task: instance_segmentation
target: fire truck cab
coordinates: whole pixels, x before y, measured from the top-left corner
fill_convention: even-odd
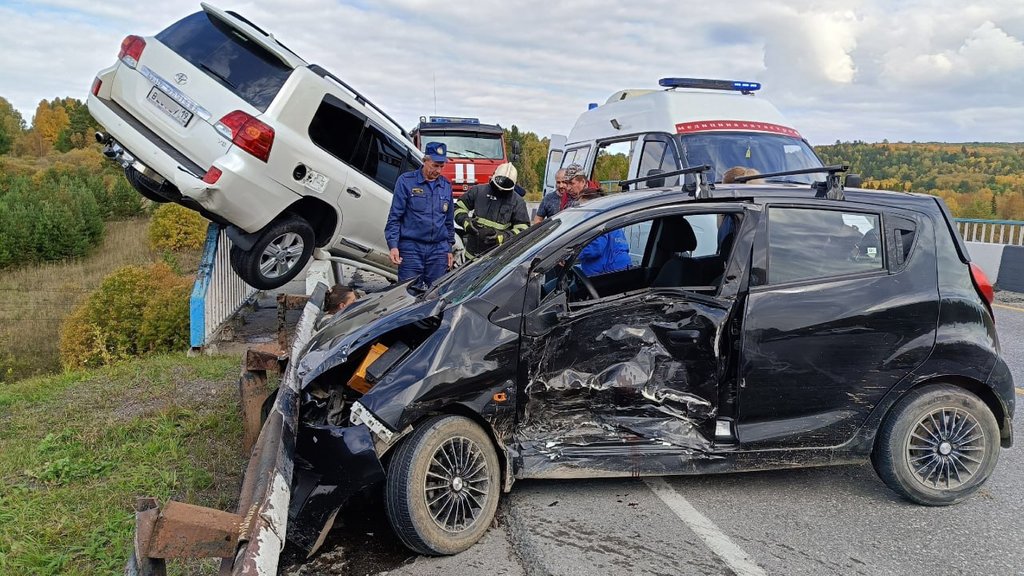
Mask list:
[[[488,182],[495,169],[504,162],[514,162],[519,153],[518,142],[512,142],[511,156],[506,153],[503,128],[499,125],[483,124],[476,118],[430,116],[420,118],[420,122],[411,132],[414,144],[422,151],[428,142],[441,142],[447,145],[449,162],[444,167],[442,174],[452,182],[454,196],[459,197],[471,187],[477,184]]]
[[[648,176],[704,164],[712,166],[707,178],[712,182],[721,182],[725,171],[737,166],[752,168],[762,174],[823,166],[809,144],[772,104],[753,95],[762,86],[755,82],[683,78],[664,78],[659,81],[660,89],[632,89],[615,92],[603,105],[593,104],[579,117],[568,136],[552,135],[545,174],[545,194],[555,189],[554,175],[558,168],[577,163],[583,166],[592,179],[607,183]],[[630,190],[679,185],[679,175],[630,184]],[[822,178],[823,174],[814,173],[768,180],[806,184]]]

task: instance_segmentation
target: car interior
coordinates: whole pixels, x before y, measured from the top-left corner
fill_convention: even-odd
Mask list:
[[[676,214],[643,221],[619,228],[629,243],[630,266],[625,269],[587,277],[577,265],[559,266],[549,272],[551,281],[558,276],[571,304],[591,301],[641,290],[654,289],[681,289],[713,296],[718,291],[739,225],[741,213]]]

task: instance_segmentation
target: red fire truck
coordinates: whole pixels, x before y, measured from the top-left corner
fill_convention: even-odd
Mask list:
[[[446,144],[448,161],[442,173],[452,182],[454,196],[459,197],[473,185],[488,182],[495,169],[502,163],[513,161],[519,153],[518,142],[512,142],[511,156],[506,153],[503,130],[499,125],[483,124],[476,118],[430,116],[420,118],[419,124],[412,130],[411,135],[416,146],[423,151],[427,142],[440,142]]]

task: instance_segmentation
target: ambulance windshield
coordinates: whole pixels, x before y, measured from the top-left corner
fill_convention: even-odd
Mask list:
[[[695,166],[706,164],[713,166],[708,178],[715,182],[721,183],[726,172],[735,167],[751,168],[760,173],[769,173],[823,166],[821,162],[808,145],[801,139],[784,135],[756,132],[735,132],[716,131],[712,132],[692,133],[678,135],[682,166]],[[824,172],[769,179],[774,182],[781,181],[806,184],[825,178]]]

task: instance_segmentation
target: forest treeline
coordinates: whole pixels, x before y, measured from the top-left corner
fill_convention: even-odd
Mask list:
[[[965,218],[1012,220],[1024,220],[1024,143],[891,143],[837,142],[832,145],[814,147],[825,164],[845,163],[850,165],[850,172],[862,175],[866,188],[919,192],[936,195],[943,198],[955,216]]]
[[[942,196],[956,217],[1013,220],[1024,220],[1024,143],[874,143],[838,142],[814,148],[825,163],[848,163],[852,172],[863,175],[865,187],[927,193]],[[75,157],[78,149],[88,150],[91,158],[98,157],[98,148],[91,135],[98,127],[83,102],[74,98],[58,98],[40,101],[29,124],[7,100],[0,96],[0,198],[4,195],[4,176],[31,176],[34,170],[61,164],[64,157]],[[507,145],[518,141],[522,152],[516,162],[520,183],[528,192],[528,200],[540,200],[549,139],[513,126],[505,131]],[[624,153],[598,158],[594,180],[617,179],[629,164]],[[113,186],[113,163],[104,164],[107,191]],[[81,161],[72,163],[80,170]]]

